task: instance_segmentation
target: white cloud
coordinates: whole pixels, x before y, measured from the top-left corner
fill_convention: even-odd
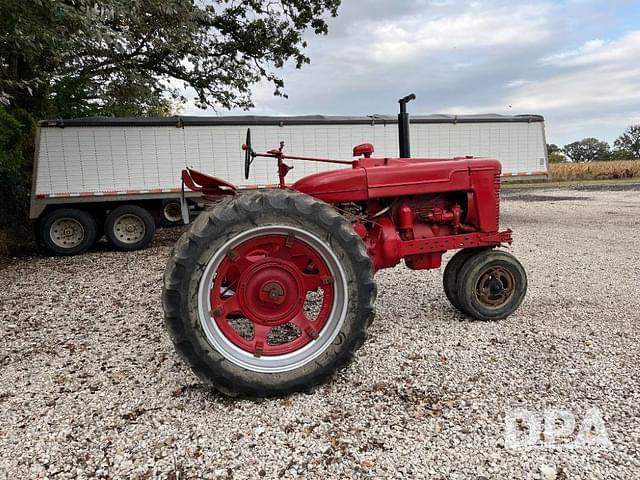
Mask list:
[[[507,84],[510,89],[501,102],[481,108],[493,107],[499,111],[507,103],[520,110],[537,111],[550,111],[564,109],[584,110],[588,107],[596,107],[634,104],[640,107],[640,64],[632,60],[640,56],[640,30],[628,34],[618,40],[606,43],[600,41],[588,42],[581,48],[573,52],[555,56],[554,69],[549,71],[547,77],[536,81],[515,80]],[[479,107],[466,106],[449,109],[474,109]]]
[[[628,33],[618,40],[607,42],[596,40],[587,42],[579,49],[547,57],[541,62],[553,68],[546,71],[545,77],[534,81],[514,81],[507,84],[508,90],[499,101],[490,104],[462,105],[450,108],[450,112],[490,110],[503,113],[507,112],[507,105],[512,105],[514,110],[545,114],[551,123],[561,123],[572,117],[573,129],[577,131],[581,126],[598,124],[602,127],[609,125],[614,133],[613,125],[617,125],[620,131],[627,125],[633,123],[640,108],[640,64],[634,61],[640,54],[640,30]],[[558,125],[553,125],[557,133],[567,128]]]
[[[514,80],[507,82],[505,86],[508,88],[511,88],[520,87],[529,83],[530,83],[530,81],[523,79],[516,79],[518,80]]]
[[[469,53],[488,48],[515,48],[544,41],[551,34],[546,17],[551,9],[550,5],[545,3],[534,5],[527,4],[503,6],[492,8],[473,2],[461,9],[466,12],[431,18],[427,15],[411,15],[397,19],[384,19],[376,21],[370,21],[362,28],[368,35],[354,35],[351,39],[349,49],[345,51],[345,58],[351,60],[355,58],[380,65],[408,63],[436,53],[456,50]]]
[[[571,60],[601,49],[606,43],[600,39],[594,39],[586,42],[578,49],[557,53],[540,59],[540,63],[544,64],[559,65]]]

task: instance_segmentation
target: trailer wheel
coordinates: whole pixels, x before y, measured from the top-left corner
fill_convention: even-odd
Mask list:
[[[67,208],[62,208],[53,211],[44,217],[41,222],[39,231],[41,240],[46,249],[55,254],[69,256],[83,253],[90,249],[95,243],[97,239],[97,226],[94,217],[89,213],[83,210]]]
[[[507,252],[495,250],[485,250],[476,253],[464,262],[457,275],[456,289],[458,300],[463,310],[469,315],[479,320],[496,320],[505,318],[514,312],[521,304],[526,294],[527,286],[527,278],[525,270],[517,259]]]
[[[443,285],[445,294],[450,303],[458,310],[465,313],[457,296],[456,287],[456,283],[460,269],[467,259],[468,259],[480,250],[476,249],[466,248],[458,251],[448,262],[444,270],[443,277]]]
[[[108,214],[105,223],[105,232],[108,239],[112,244],[121,249],[128,251],[142,249],[149,245],[155,232],[155,223],[152,215],[145,209],[136,205],[123,205],[115,209]]]
[[[171,226],[180,225],[183,223],[182,218],[181,206],[179,200],[169,200],[162,203],[161,216],[161,221],[162,225],[167,226]]]
[[[176,244],[165,270],[163,297],[166,325],[177,350],[201,379],[227,395],[272,396],[304,390],[324,381],[349,362],[366,337],[366,330],[374,313],[375,287],[373,265],[360,238],[347,221],[326,203],[300,193],[273,190],[246,194],[224,200],[213,209],[202,213]]]

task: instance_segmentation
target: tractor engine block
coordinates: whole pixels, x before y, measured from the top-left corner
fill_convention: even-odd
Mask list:
[[[376,269],[385,268],[395,265],[403,258],[410,269],[429,269],[440,267],[442,254],[449,248],[443,246],[442,250],[402,256],[398,245],[406,242],[435,241],[440,237],[449,237],[460,234],[477,231],[477,227],[464,223],[467,216],[467,194],[463,192],[447,193],[400,197],[383,209],[369,221],[370,229],[360,222],[354,222],[354,228],[365,242],[369,255],[373,258]]]
[[[443,235],[454,235],[469,228],[462,225],[462,219],[464,212],[460,199],[452,198],[443,194],[429,195],[401,198],[394,202],[392,209],[392,217],[399,230],[402,240],[426,239]]]

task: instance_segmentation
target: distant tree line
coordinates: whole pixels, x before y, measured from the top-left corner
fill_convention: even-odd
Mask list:
[[[561,148],[554,144],[547,145],[549,158],[550,163],[560,163],[568,161],[576,163],[581,163],[599,161],[628,160],[636,160],[640,159],[640,125],[630,126],[613,144],[613,147],[606,142],[593,138],[585,138],[581,140],[570,143]]]

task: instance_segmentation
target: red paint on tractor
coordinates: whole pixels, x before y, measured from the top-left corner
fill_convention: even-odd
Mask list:
[[[298,239],[293,239],[283,235],[268,235],[246,241],[229,252],[217,269],[216,276],[210,290],[211,314],[221,331],[237,347],[258,356],[282,355],[299,349],[315,339],[329,318],[334,295],[333,284],[329,268],[315,249]],[[285,327],[300,329],[301,334],[295,340],[284,343],[271,342],[272,329]],[[321,305],[315,318],[310,318],[304,309],[308,293],[322,291]],[[248,331],[242,336],[232,323],[247,318],[252,324],[252,332]]]
[[[309,194],[328,203],[359,202],[368,200],[368,194],[366,173],[365,169],[354,166],[352,169],[345,169],[318,173],[307,176],[294,183],[291,187],[294,190]]]

